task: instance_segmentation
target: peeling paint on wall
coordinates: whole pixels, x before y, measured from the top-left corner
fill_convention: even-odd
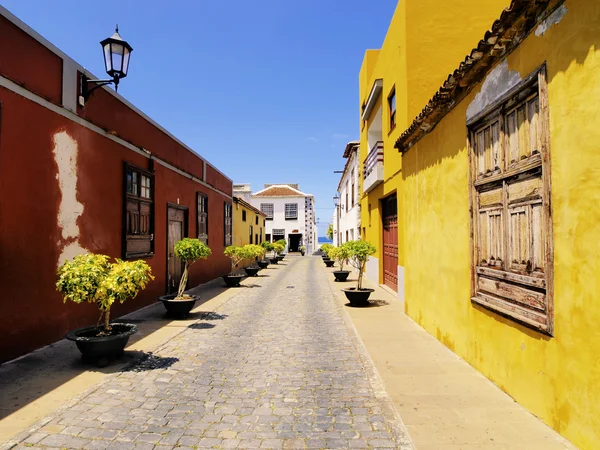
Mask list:
[[[486,77],[481,87],[480,91],[469,105],[466,113],[467,121],[474,117],[512,88],[522,81],[520,74],[515,71],[510,71],[508,67],[508,60],[505,59],[495,67]]]
[[[77,200],[77,161],[78,147],[77,142],[64,131],[56,133],[53,137],[53,156],[58,168],[57,178],[61,195],[61,199],[57,219],[57,223],[61,230],[61,240],[57,243],[61,251],[57,263],[57,267],[61,265],[65,260],[70,259],[79,254],[86,253],[86,249],[80,246],[79,241],[80,232],[77,221],[83,212],[84,208],[83,204]]]
[[[559,23],[568,11],[564,4],[559,7],[543,21],[539,24],[535,31],[535,35],[539,37],[540,36],[544,35],[547,30],[554,25]]]

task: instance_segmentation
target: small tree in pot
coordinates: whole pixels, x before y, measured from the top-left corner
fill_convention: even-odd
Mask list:
[[[128,341],[130,335],[138,331],[134,324],[110,324],[110,310],[116,299],[121,303],[128,299],[136,297],[147,285],[153,278],[150,267],[143,260],[131,261],[124,261],[117,259],[111,264],[108,256],[99,254],[86,254],[77,256],[70,261],[65,262],[58,270],[56,288],[63,296],[65,301],[70,300],[76,303],[95,303],[100,311],[100,317],[96,326],[78,329],[67,334],[67,339],[75,341],[84,359],[95,359],[101,367],[108,364],[109,359],[120,355]]]
[[[255,264],[260,256],[261,258],[264,253],[264,249],[260,245],[248,244],[243,247],[244,252],[248,257],[248,259],[253,260]],[[260,268],[258,265],[251,263],[251,265],[243,268],[248,276],[256,276]]]
[[[301,255],[304,256],[306,251],[306,247],[304,246],[300,246],[299,250],[300,250]]]
[[[276,245],[270,242],[264,242],[260,245],[262,245],[266,252],[273,252],[273,256],[269,258],[270,263],[273,264],[277,264],[278,260],[276,256],[275,246]]]
[[[344,266],[348,264],[350,256],[350,250],[348,242],[338,247],[334,247],[329,250],[329,254],[331,258],[337,262],[339,266],[339,270],[333,272],[335,277],[335,281],[346,281],[348,277],[350,272],[346,270],[344,270]]]
[[[175,254],[184,264],[184,269],[179,283],[177,296],[167,295],[158,297],[165,307],[168,313],[179,318],[185,318],[193,308],[199,297],[184,294],[187,285],[189,274],[189,268],[195,262],[201,259],[207,259],[212,253],[209,247],[198,239],[190,238],[184,238],[176,243],[174,249]]]
[[[285,249],[287,245],[287,241],[285,239],[281,239],[275,242],[275,244],[277,244],[281,246],[281,249],[277,251],[277,255],[279,259],[279,261],[283,260],[285,256],[286,255],[281,253],[285,250]]]
[[[349,252],[349,258],[350,264],[358,270],[357,288],[352,288],[344,289],[346,296],[352,305],[366,305],[370,294],[375,290],[362,287],[363,276],[366,264],[370,256],[376,252],[376,249],[374,245],[364,240],[357,240],[355,241],[346,242]]]
[[[244,277],[244,275],[234,273],[236,268],[241,261],[253,256],[248,253],[248,248],[246,248],[232,245],[225,248],[224,255],[230,258],[231,262],[231,272],[228,274],[222,277],[228,287],[238,286]]]
[[[284,260],[284,256],[279,254],[284,251],[285,246],[278,241],[279,242],[277,242],[273,244],[274,258],[278,261]]]
[[[323,244],[322,244],[320,248],[320,251],[323,252],[323,256],[322,254],[323,259],[330,259],[329,254],[329,250],[335,247],[331,244],[327,243]]]

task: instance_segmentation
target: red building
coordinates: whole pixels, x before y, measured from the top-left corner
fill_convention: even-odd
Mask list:
[[[115,317],[152,303],[178,283],[181,266],[171,255],[173,243],[184,236],[205,238],[212,250],[212,257],[191,267],[190,287],[205,282],[229,271],[230,260],[222,255],[225,243],[231,241],[231,180],[113,91],[105,88],[97,89],[82,108],[78,101],[83,68],[0,6],[0,281],[2,310],[0,316],[0,363],[62,338],[68,330],[96,322],[98,313],[94,305],[65,304],[55,288],[57,268],[66,260],[81,252],[102,253],[126,259],[142,258],[150,264],[156,279],[138,298],[114,307]]]

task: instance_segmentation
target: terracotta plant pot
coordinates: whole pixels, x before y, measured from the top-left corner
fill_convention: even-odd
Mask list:
[[[159,301],[161,301],[167,310],[167,314],[176,318],[181,319],[186,318],[195,305],[196,301],[199,300],[199,296],[193,296],[189,299],[179,300],[175,300],[176,294],[172,294],[159,297]]]
[[[342,290],[345,294],[351,305],[352,306],[366,306],[369,304],[368,299],[371,293],[374,292],[374,289],[365,288],[358,290],[355,288],[347,288]]]
[[[350,273],[349,271],[334,271],[333,273],[335,277],[335,281],[338,282],[345,282],[347,279]]]
[[[116,359],[122,355],[130,336],[138,331],[137,326],[133,324],[125,323],[111,323],[112,330],[112,334],[108,336],[96,336],[96,334],[104,328],[101,326],[96,326],[80,328],[69,332],[66,336],[67,339],[75,342],[85,361],[94,362],[100,367],[105,367],[111,360]]]

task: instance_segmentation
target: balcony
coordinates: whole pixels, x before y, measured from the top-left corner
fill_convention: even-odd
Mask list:
[[[366,194],[372,190],[384,180],[384,168],[383,164],[384,160],[383,145],[383,141],[377,141],[370,151],[363,165],[363,190]]]

